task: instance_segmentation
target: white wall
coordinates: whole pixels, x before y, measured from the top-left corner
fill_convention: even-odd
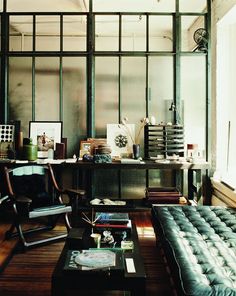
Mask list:
[[[212,114],[211,112],[212,118],[212,169],[213,171],[216,166],[216,143],[217,139],[216,126],[216,116],[217,112],[216,103],[216,95],[217,97],[216,90],[216,47],[217,41],[216,30],[217,22],[236,4],[236,0],[214,0],[212,3],[212,30],[211,34],[212,48]]]

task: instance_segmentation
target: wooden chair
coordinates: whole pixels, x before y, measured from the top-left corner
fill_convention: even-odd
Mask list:
[[[46,238],[36,239],[33,241],[27,241],[26,236],[37,231],[52,230],[56,225],[60,216],[63,216],[65,225],[68,232],[71,227],[69,220],[68,214],[72,212],[72,201],[71,197],[76,195],[77,198],[85,194],[83,190],[74,191],[64,190],[59,188],[54,175],[53,170],[50,164],[45,166],[35,165],[28,165],[15,168],[9,168],[5,167],[5,172],[7,189],[13,211],[13,221],[11,227],[6,233],[7,240],[13,236],[18,235],[23,246],[25,248],[50,242],[65,238],[67,234],[60,234]],[[40,218],[46,219],[47,223],[25,230],[22,225],[36,218]],[[67,194],[69,197],[69,203],[65,204],[62,198],[62,194]]]

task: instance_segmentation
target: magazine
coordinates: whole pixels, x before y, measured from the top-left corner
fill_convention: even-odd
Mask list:
[[[101,272],[105,271],[114,272],[120,272],[118,273],[124,272],[124,262],[123,253],[121,249],[108,249],[103,248],[99,249],[79,250],[68,250],[65,263],[64,270],[67,271],[71,271],[90,272],[94,273],[97,271]]]
[[[122,213],[116,212],[112,213],[102,212],[96,212],[95,216],[95,220],[98,224],[103,223],[105,224],[109,223],[114,224],[127,224],[129,221],[129,217],[128,213]]]

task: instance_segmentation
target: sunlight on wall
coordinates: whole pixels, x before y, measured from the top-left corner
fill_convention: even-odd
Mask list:
[[[217,23],[217,163],[216,161],[217,170],[223,179],[224,180],[231,185],[236,186],[235,176],[236,170],[236,159],[235,154],[236,136],[236,124],[235,111],[236,107],[235,94],[236,88],[235,84],[236,66],[235,50],[236,50],[236,5]]]

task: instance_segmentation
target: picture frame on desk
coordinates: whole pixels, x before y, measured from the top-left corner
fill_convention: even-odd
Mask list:
[[[91,150],[92,142],[89,140],[81,140],[80,143],[80,158],[82,158],[84,154],[91,154]]]
[[[110,145],[111,149],[111,156],[113,157],[126,158],[132,158],[133,148],[133,143],[132,139],[135,139],[135,124],[128,124],[124,127],[123,125],[117,124],[107,124],[107,144]]]
[[[30,121],[29,124],[29,136],[32,140],[33,144],[38,146],[38,158],[47,158],[48,156],[48,150],[52,148],[55,152],[56,147],[56,143],[61,143],[62,135],[62,121]]]

